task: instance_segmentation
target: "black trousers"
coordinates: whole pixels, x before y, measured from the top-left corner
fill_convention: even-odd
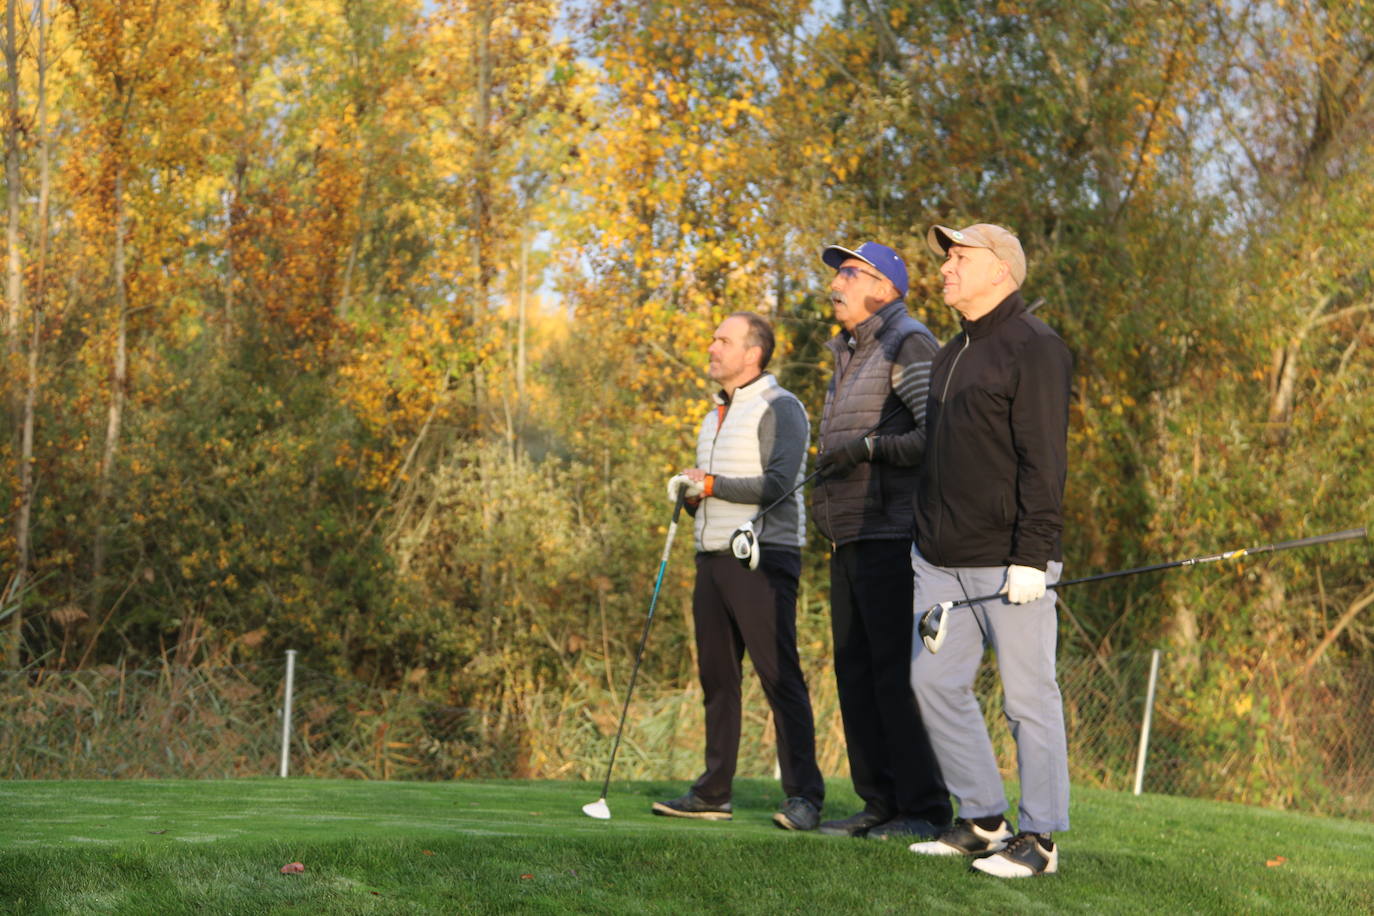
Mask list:
[[[747,648],[775,717],[782,785],[787,797],[801,796],[821,807],[825,787],[816,761],[813,714],[796,647],[795,608],[801,561],[799,551],[763,547],[758,570],[748,571],[732,556],[698,553],[693,608],[699,673],[704,695],[706,740],[705,771],[692,787],[696,795],[711,805],[730,801],[741,732],[741,662]]]
[[[854,789],[870,812],[885,816],[908,815],[922,818],[936,825],[948,824],[952,815],[951,803],[920,716],[909,678],[913,632],[913,578],[909,540],[865,540],[838,546],[831,558],[832,627],[838,692]]]

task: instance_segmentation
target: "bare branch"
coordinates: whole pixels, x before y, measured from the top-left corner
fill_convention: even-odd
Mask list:
[[[1360,612],[1374,602],[1374,588],[1370,588],[1351,604],[1315,648],[1301,668],[1295,678],[1294,683],[1302,681],[1310,672],[1330,646],[1350,624]]]

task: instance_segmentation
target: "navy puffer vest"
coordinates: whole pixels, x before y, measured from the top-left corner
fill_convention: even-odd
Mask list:
[[[873,435],[899,435],[915,428],[910,412],[894,408],[901,403],[894,391],[894,363],[904,340],[911,334],[930,334],[927,329],[907,313],[905,303],[899,299],[881,309],[850,332],[844,331],[826,343],[835,358],[835,371],[826,395],[819,433],[820,452],[841,447],[850,440],[868,433],[884,415],[893,414]],[[912,496],[920,468],[891,465],[881,462],[864,462],[842,477],[820,481],[812,492],[812,515],[823,534],[836,546],[860,539],[910,539],[913,534]]]

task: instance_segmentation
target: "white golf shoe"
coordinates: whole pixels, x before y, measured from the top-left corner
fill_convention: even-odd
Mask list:
[[[972,862],[972,869],[1001,878],[1020,878],[1057,873],[1058,850],[1049,835],[1023,832],[1018,834],[1000,851]]]

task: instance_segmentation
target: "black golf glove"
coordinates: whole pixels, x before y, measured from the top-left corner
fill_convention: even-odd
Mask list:
[[[818,459],[817,470],[825,478],[843,476],[860,463],[871,461],[874,453],[874,437],[860,437],[852,440],[835,449],[829,450],[821,454]]]

